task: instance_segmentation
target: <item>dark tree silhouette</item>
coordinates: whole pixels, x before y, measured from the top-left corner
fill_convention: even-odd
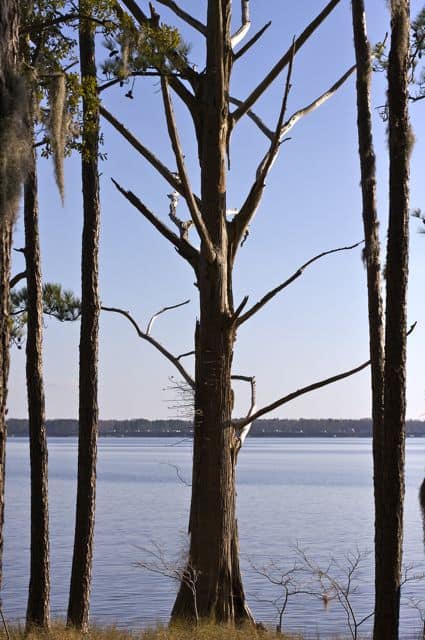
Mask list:
[[[87,631],[89,614],[95,513],[97,440],[98,430],[98,331],[100,307],[98,288],[98,255],[100,220],[99,180],[98,171],[99,117],[96,87],[95,36],[93,23],[89,20],[81,19],[79,33],[81,79],[83,90],[83,107],[82,174],[84,219],[82,241],[82,277],[79,388],[79,429],[76,519],[73,557],[67,623],[78,628]],[[79,9],[81,15],[90,15],[90,2],[80,0]]]

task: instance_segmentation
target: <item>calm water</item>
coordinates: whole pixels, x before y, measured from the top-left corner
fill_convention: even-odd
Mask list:
[[[275,624],[276,614],[271,602],[279,593],[250,567],[250,562],[262,567],[272,559],[284,569],[290,568],[294,545],[298,542],[315,561],[325,563],[331,554],[341,562],[345,554],[356,549],[372,549],[373,537],[371,470],[371,441],[367,439],[252,439],[248,440],[239,457],[238,472],[238,513],[241,553],[245,571],[245,584],[250,605],[259,620]],[[92,603],[92,619],[100,623],[140,628],[168,618],[176,587],[165,578],[151,574],[136,566],[137,561],[148,558],[145,549],[159,543],[168,559],[181,555],[187,546],[186,534],[190,489],[176,479],[175,464],[184,478],[190,479],[191,442],[169,439],[100,439],[99,446],[98,493]],[[8,619],[24,619],[26,602],[29,558],[29,486],[28,441],[10,438],[7,453],[4,609]],[[71,439],[50,439],[49,462],[53,614],[59,618],[65,616],[72,554],[77,442]],[[407,444],[407,472],[405,518],[405,561],[418,563],[418,571],[423,571],[422,529],[416,493],[423,477],[425,441],[410,439]],[[289,631],[302,630],[313,636],[329,637],[328,633],[346,633],[345,618],[335,601],[326,610],[320,602],[300,594],[288,604],[285,627]],[[418,613],[407,601],[409,594],[425,601],[425,580],[406,589],[402,611],[402,639],[415,638],[420,625]],[[371,610],[371,557],[362,565],[361,580],[353,602],[361,617]]]

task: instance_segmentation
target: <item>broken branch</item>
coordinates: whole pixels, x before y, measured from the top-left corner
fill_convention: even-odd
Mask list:
[[[351,250],[359,246],[365,242],[363,240],[352,245],[333,249],[318,254],[309,260],[296,270],[289,278],[262,297],[261,300],[254,305],[243,315],[236,320],[237,326],[239,326],[254,315],[256,313],[279,293],[302,275],[306,268],[315,262],[328,255],[339,252]]]

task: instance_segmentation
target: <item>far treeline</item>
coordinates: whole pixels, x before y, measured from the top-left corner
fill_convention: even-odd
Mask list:
[[[372,437],[372,421],[368,419],[302,419],[267,419],[255,421],[248,437]],[[188,420],[161,420],[134,419],[130,420],[99,420],[99,437],[193,437],[193,423]],[[78,437],[78,421],[71,419],[53,419],[46,422],[48,437]],[[8,423],[8,434],[12,437],[28,437],[29,431],[28,419],[10,419]],[[425,421],[417,420],[406,421],[406,433],[408,437],[425,437]]]

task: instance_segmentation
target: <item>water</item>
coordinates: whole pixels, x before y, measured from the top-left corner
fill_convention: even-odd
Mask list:
[[[262,439],[250,438],[238,458],[238,514],[241,554],[249,603],[257,619],[272,624],[276,623],[276,611],[272,604],[280,591],[252,569],[252,564],[261,568],[272,560],[284,570],[292,567],[295,544],[299,544],[315,562],[325,565],[331,555],[345,567],[344,554],[373,547],[371,440],[366,439]],[[167,621],[177,586],[167,578],[147,572],[136,565],[139,560],[149,560],[148,550],[159,544],[168,560],[181,556],[187,546],[186,534],[190,489],[177,479],[175,465],[183,478],[190,480],[191,442],[171,439],[125,438],[99,440],[98,487],[91,617],[95,622],[136,629]],[[8,619],[22,620],[25,615],[29,566],[29,490],[28,441],[9,438],[7,453],[4,607]],[[49,440],[49,472],[52,582],[52,612],[55,617],[64,617],[66,613],[73,539],[77,446],[75,438]],[[407,443],[407,468],[405,514],[405,561],[418,564],[417,572],[424,571],[421,521],[417,498],[418,488],[423,478],[424,441],[410,438]],[[301,630],[314,637],[347,632],[345,617],[337,602],[332,602],[326,609],[318,599],[299,594],[289,601],[283,627],[288,631]],[[418,612],[408,601],[409,596],[425,601],[425,580],[407,585],[404,591],[401,626],[403,639],[416,638],[420,623]],[[358,591],[351,599],[360,618],[370,612],[372,597],[372,556],[362,563]]]

